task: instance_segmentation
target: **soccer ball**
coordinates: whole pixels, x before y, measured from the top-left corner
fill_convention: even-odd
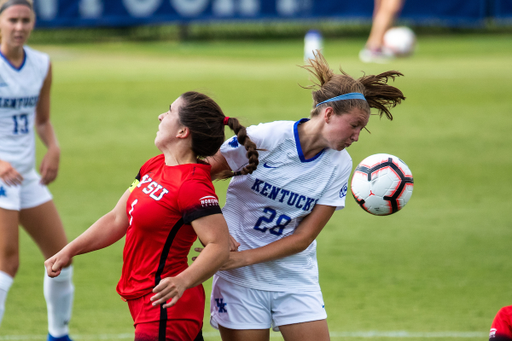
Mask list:
[[[414,33],[410,28],[403,26],[399,27],[394,27],[387,30],[385,34],[383,43],[384,47],[392,52],[396,56],[401,57],[408,56],[413,54],[416,46],[416,37]]]
[[[389,215],[397,212],[405,206],[411,197],[413,190],[413,177],[411,172],[407,165],[396,156],[381,153],[372,155],[362,160],[356,168],[352,177],[351,186],[352,193],[357,203],[366,211],[375,215]]]

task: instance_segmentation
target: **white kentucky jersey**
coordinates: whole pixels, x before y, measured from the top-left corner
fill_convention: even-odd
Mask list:
[[[300,223],[313,209],[317,204],[333,206],[339,209],[344,208],[348,187],[348,180],[352,167],[352,159],[345,150],[324,149],[312,158],[306,159],[302,151],[298,134],[298,125],[308,120],[304,119],[297,122],[280,121],[248,127],[247,134],[256,144],[259,150],[259,165],[252,174],[232,177],[227,192],[226,205],[222,210],[232,236],[241,244],[239,251],[261,247],[292,234]],[[242,286],[269,291],[313,291],[320,290],[318,279],[318,269],[316,257],[316,240],[307,249],[297,254],[276,260],[216,273],[224,279]],[[248,163],[245,149],[234,136],[222,145],[221,151],[232,170],[238,170]]]
[[[35,167],[35,138],[34,129],[35,111],[43,83],[48,73],[49,67],[49,56],[25,46],[25,58],[20,67],[15,67],[0,52],[0,160],[8,161],[19,172],[23,174]]]

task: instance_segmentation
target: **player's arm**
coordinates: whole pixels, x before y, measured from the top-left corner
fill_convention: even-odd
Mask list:
[[[68,244],[60,251],[45,262],[46,271],[51,278],[59,275],[62,268],[66,266],[70,262],[72,257],[107,247],[120,239],[124,236],[129,225],[129,221],[126,212],[126,205],[130,193],[128,189],[120,199],[112,211],[109,212],[99,219],[78,237]]]
[[[282,258],[298,253],[306,249],[317,237],[329,220],[335,211],[335,207],[323,205],[316,205],[311,213],[302,220],[293,234],[259,248],[235,252],[230,252],[229,259],[221,268],[221,270],[226,270],[264,262]]]
[[[212,276],[229,257],[230,243],[228,228],[225,220],[222,214],[213,214],[192,221],[191,224],[198,237],[205,247],[201,253],[189,267],[177,276],[164,278],[153,290],[156,294],[150,298],[155,306],[165,303],[164,308],[174,305],[182,295],[185,290],[200,284]],[[171,298],[170,302],[166,303]]]
[[[52,68],[50,63],[47,75],[43,83],[40,93],[38,103],[36,107],[35,126],[36,131],[44,145],[47,147],[47,151],[43,158],[40,166],[41,182],[46,185],[53,181],[57,177],[60,157],[60,149],[54,129],[50,121],[50,92],[52,80]]]

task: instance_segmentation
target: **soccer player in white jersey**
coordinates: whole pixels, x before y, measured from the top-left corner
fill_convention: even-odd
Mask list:
[[[46,185],[55,180],[58,171],[60,150],[54,130],[50,120],[50,90],[52,78],[49,56],[24,45],[34,27],[35,17],[32,0],[0,0],[0,207],[0,323],[4,314],[6,297],[19,267],[19,225],[22,225],[39,247],[46,260],[66,245],[67,240],[61,221]],[[67,263],[64,272],[57,278],[44,277],[44,295],[47,303],[49,336],[48,340],[68,341],[68,324],[71,314],[74,288],[72,282],[72,267]],[[47,149],[39,168],[40,176],[35,169],[35,130]]]
[[[240,245],[238,252],[231,252],[229,260],[214,277],[211,298],[211,324],[220,330],[223,341],[269,341],[271,327],[280,330],[286,341],[329,340],[327,317],[319,284],[315,240],[334,212],[344,207],[352,161],[346,149],[359,138],[370,117],[370,108],[377,108],[380,114],[392,119],[389,109],[400,103],[405,98],[399,89],[387,84],[388,79],[403,75],[396,71],[364,76],[357,80],[344,73],[335,75],[321,54],[317,53],[305,67],[319,82],[307,87],[313,90],[314,105],[309,118],[296,121],[279,121],[248,127],[247,132],[259,149],[259,167],[251,174],[233,177],[229,185],[223,212],[232,236]],[[210,160],[213,175],[228,170],[236,171],[248,163],[243,149],[235,137],[226,141],[217,155]]]

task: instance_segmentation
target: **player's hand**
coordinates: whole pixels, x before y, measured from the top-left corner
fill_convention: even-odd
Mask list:
[[[48,275],[50,277],[57,277],[61,272],[62,268],[66,266],[70,263],[71,259],[71,258],[61,251],[55,255],[46,260],[44,264]]]
[[[238,247],[240,246],[240,243],[238,242],[230,235],[230,252],[233,252],[238,251]],[[204,248],[197,247],[199,248],[194,248],[194,252],[195,251],[200,253]],[[193,257],[192,256],[192,261],[195,261],[197,258],[197,256]]]
[[[231,236],[233,235],[229,235],[230,239],[230,250],[231,252],[236,251],[238,251],[238,248],[241,244],[234,239],[235,238]]]
[[[0,160],[0,178],[4,182],[9,186],[14,186],[22,184],[23,178],[9,162]]]
[[[57,148],[50,148],[45,155],[42,160],[40,167],[41,180],[41,184],[47,185],[55,180],[58,174],[59,165],[60,157],[60,150]]]
[[[182,278],[178,277],[168,277],[161,280],[160,283],[152,290],[156,294],[150,298],[153,306],[157,306],[163,304],[163,308],[167,308],[173,306],[181,297],[187,288],[185,282]],[[168,303],[167,301],[171,299]]]

